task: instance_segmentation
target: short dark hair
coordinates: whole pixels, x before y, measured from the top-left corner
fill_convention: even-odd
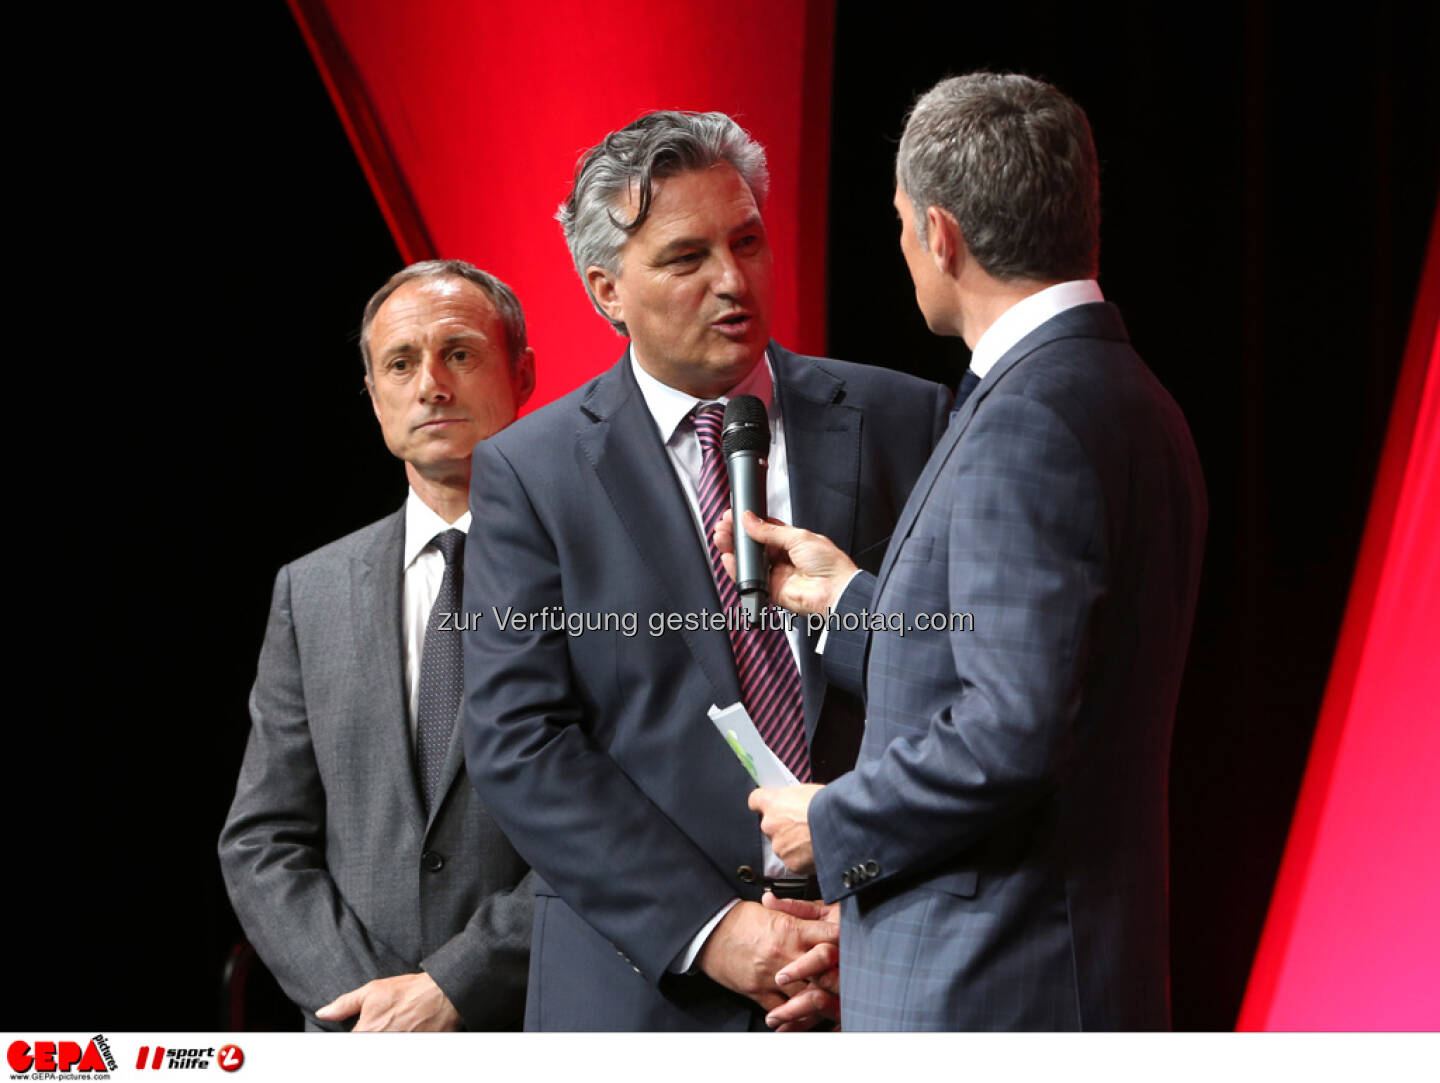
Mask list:
[[[1091,129],[1082,108],[1056,88],[1026,75],[979,72],[944,80],[920,98],[909,115],[897,157],[897,182],[913,206],[917,238],[926,246],[925,210],[934,205],[953,214],[971,254],[988,274],[1003,280],[1020,278],[1050,281],[1097,277],[1100,215],[1098,166]]]
[[[456,277],[471,282],[485,291],[495,305],[505,330],[507,352],[513,369],[527,345],[526,325],[523,310],[513,290],[497,277],[461,259],[417,261],[391,276],[370,299],[365,306],[360,333],[360,347],[367,377],[372,376],[372,360],[369,350],[368,333],[381,306],[400,287],[411,281]]]
[[[628,238],[641,228],[650,213],[654,181],[728,162],[744,179],[758,207],[763,207],[769,182],[764,149],[728,115],[718,112],[653,111],[608,136],[580,158],[570,195],[557,211],[577,271],[597,310],[606,315],[592,293],[585,271],[592,264],[617,273],[620,269],[619,252]],[[631,189],[636,192],[637,210],[633,219],[625,223],[613,213]],[[610,321],[622,335],[629,333],[622,322]]]

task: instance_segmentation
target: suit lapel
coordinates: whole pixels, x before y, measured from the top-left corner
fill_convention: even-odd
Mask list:
[[[613,506],[633,545],[651,573],[645,588],[658,600],[657,608],[676,613],[719,612],[720,603],[708,561],[701,550],[693,518],[653,419],[631,371],[627,353],[617,365],[597,379],[582,404],[578,444],[579,452],[595,473],[605,498]],[[741,695],[727,636],[681,629],[678,633],[716,693],[715,704],[722,706],[739,701]]]
[[[438,814],[445,804],[446,798],[464,764],[463,739],[461,724],[463,714],[464,698],[462,694],[461,702],[458,706],[456,718],[437,788],[438,797],[430,812],[426,825],[427,835]],[[412,769],[411,774],[416,780],[415,791],[419,799],[418,769]],[[423,808],[423,802],[419,807]]]
[[[413,746],[410,736],[403,672],[404,647],[402,629],[401,592],[404,519],[403,509],[387,519],[370,551],[352,562],[352,603],[357,651],[354,678],[356,689],[354,701],[369,710],[379,755],[396,766],[395,783],[401,805],[412,813],[413,823],[423,822],[423,805],[418,791]]]
[[[860,480],[860,411],[841,404],[845,381],[771,343],[769,347],[775,370],[775,389],[784,431],[794,524],[829,537],[843,552],[849,552],[853,539],[856,496]],[[822,667],[812,651],[803,652],[801,669],[806,733],[813,740],[825,686]]]
[[[911,532],[918,514],[964,428],[972,417],[978,401],[987,390],[986,381],[982,380],[945,431],[911,492],[893,532],[876,580],[874,599],[878,600],[900,548]]]

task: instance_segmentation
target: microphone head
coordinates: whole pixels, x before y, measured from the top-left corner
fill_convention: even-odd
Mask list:
[[[770,435],[767,412],[763,402],[755,395],[740,395],[729,400],[725,407],[722,438],[722,451],[727,458],[736,452],[750,452],[762,455],[769,453]]]

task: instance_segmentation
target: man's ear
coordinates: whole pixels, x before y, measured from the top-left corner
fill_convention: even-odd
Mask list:
[[[968,253],[960,227],[950,212],[932,204],[925,212],[930,254],[939,272],[951,277],[957,277]]]
[[[617,274],[594,264],[586,268],[585,277],[594,298],[611,322],[624,322],[623,307],[617,288]]]
[[[513,371],[513,384],[515,400],[515,407],[517,411],[527,402],[533,392],[535,384],[535,353],[533,348],[527,346],[516,360]]]

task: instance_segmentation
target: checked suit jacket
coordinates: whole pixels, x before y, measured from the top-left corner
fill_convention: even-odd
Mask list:
[[[715,583],[688,505],[626,356],[614,368],[477,446],[472,471],[473,539],[466,549],[465,610],[486,613],[466,635],[466,755],[471,778],[495,817],[536,872],[536,906],[526,1028],[548,1030],[744,1029],[764,1024],[756,1006],[699,974],[671,974],[668,969],[708,920],[731,898],[759,900],[762,856],[757,817],[746,808],[753,782],[706,714],[741,699],[730,642],[723,628],[650,632],[652,615],[720,613]],[[946,389],[891,371],[792,354],[771,343],[776,395],[783,421],[795,520],[848,546],[875,569],[900,510],[948,418]],[[807,649],[801,667],[806,730],[814,773],[828,779],[853,764],[862,720],[857,699],[827,692],[818,659]],[[533,614],[559,607],[570,615],[632,614],[638,633],[499,628],[491,607]]]
[[[1199,581],[1207,507],[1199,461],[1183,414],[1134,351],[1115,307],[1094,302],[1055,315],[1000,358],[962,407],[909,499],[878,576],[857,575],[840,602],[841,613],[972,614],[974,630],[832,631],[823,657],[829,679],[866,695],[867,727],[856,769],[816,795],[809,817],[822,891],[842,905],[842,1008],[845,1029],[1147,1029],[1168,1027],[1167,785],[1171,732]]]
[[[279,571],[250,705],[252,727],[234,799],[218,845],[226,887],[245,933],[289,997],[303,1010],[307,1029],[345,1029],[315,1020],[314,1010],[372,979],[425,970],[448,996],[468,1029],[513,1029],[521,1025],[533,901],[525,865],[465,780],[458,723],[442,770],[441,797],[427,817],[416,776],[404,681],[401,600],[404,509],[291,563]]]

